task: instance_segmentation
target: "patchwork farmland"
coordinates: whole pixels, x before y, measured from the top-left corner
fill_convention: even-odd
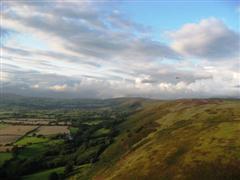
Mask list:
[[[71,125],[71,123],[69,122],[65,122],[57,121],[53,119],[9,119],[5,120],[1,120],[0,123],[4,124],[4,123],[8,124],[19,125],[61,125],[59,126],[64,125]]]
[[[32,131],[36,130],[39,127],[37,126],[31,126],[17,125],[13,125],[3,124],[5,125],[0,125],[2,126],[0,130],[0,152],[6,151],[10,151],[12,148],[13,146],[11,145],[23,136]]]
[[[52,120],[32,119],[19,119],[17,120],[1,120],[0,125],[0,152],[7,152],[12,151],[13,147],[26,145],[28,144],[45,142],[49,136],[54,136],[60,134],[65,134],[65,135],[70,133],[69,128],[70,127],[63,122],[57,122],[57,123]],[[46,138],[43,140],[41,139]]]

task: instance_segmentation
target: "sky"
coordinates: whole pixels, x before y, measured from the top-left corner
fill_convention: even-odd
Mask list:
[[[197,1],[183,0],[132,0],[66,1],[54,0],[48,1],[26,0],[18,1],[0,1],[1,9],[0,29],[1,33],[1,63],[0,69],[1,93],[12,93],[22,95],[31,96],[65,98],[101,98],[138,97],[165,99],[226,97],[240,97],[240,11],[240,0],[201,0]]]

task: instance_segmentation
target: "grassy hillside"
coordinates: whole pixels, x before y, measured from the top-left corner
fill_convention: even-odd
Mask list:
[[[85,176],[86,179],[94,179],[98,180],[105,179],[127,180],[140,179],[238,179],[240,175],[240,101],[228,100],[179,100],[175,101],[143,101],[143,108],[131,116],[119,126],[120,134],[115,138],[115,142],[102,153],[98,162],[89,169]],[[72,179],[80,177],[76,174]]]
[[[138,180],[173,179],[188,180],[208,179],[212,180],[239,179],[240,173],[240,100],[215,99],[162,101],[137,98],[123,98],[103,100],[82,100],[78,99],[72,100],[18,97],[6,96],[4,101],[0,101],[0,119],[29,119],[34,118],[41,119],[53,119],[60,122],[71,122],[71,139],[60,136],[49,138],[25,136],[14,144],[24,147],[16,147],[12,153],[2,153],[0,157],[0,179],[12,179],[20,176],[24,179],[46,179],[54,175],[64,179],[99,180]],[[0,128],[4,128],[5,123]]]
[[[56,168],[52,169],[37,173],[27,176],[23,177],[24,180],[45,180],[45,179],[47,180],[51,174],[52,173],[57,173],[62,174],[64,171],[64,167],[58,167],[60,168]]]

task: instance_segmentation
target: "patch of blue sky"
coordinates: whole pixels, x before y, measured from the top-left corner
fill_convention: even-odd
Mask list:
[[[139,1],[124,1],[118,9],[123,12],[127,13],[133,20],[139,23],[152,27],[153,31],[153,37],[158,40],[168,43],[169,41],[167,38],[161,35],[164,32],[172,30],[179,29],[183,24],[190,23],[194,23],[198,22],[202,19],[213,17],[223,20],[230,28],[236,31],[240,30],[239,29],[239,20],[240,12],[238,12],[239,7],[239,0],[201,0],[197,1],[183,0],[162,0],[156,1],[152,0],[148,1]]]
[[[11,37],[17,42],[15,43],[21,44],[21,46],[31,49],[46,50],[50,50],[50,47],[43,41],[38,38],[37,38],[31,34],[25,33],[19,33],[21,34],[16,34]]]

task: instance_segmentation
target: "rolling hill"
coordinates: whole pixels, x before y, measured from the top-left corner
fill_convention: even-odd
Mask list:
[[[120,134],[115,138],[115,142],[106,149],[101,155],[99,161],[90,168],[81,170],[69,179],[90,179],[101,180],[105,179],[118,180],[149,179],[239,179],[240,175],[240,101],[236,100],[206,99],[201,100],[187,100],[165,101],[141,101],[142,109],[136,112],[119,126]]]
[[[187,180],[204,180],[239,179],[240,173],[240,100],[228,99],[186,99],[166,101],[137,98],[122,98],[101,100],[87,99],[63,99],[33,98],[9,95],[2,98],[0,102],[1,120],[16,118],[15,119],[23,118],[27,121],[29,119],[53,118],[57,121],[71,122],[72,126],[70,129],[73,140],[64,140],[62,136],[57,136],[44,142],[36,144],[32,142],[12,153],[7,160],[0,158],[3,162],[0,171],[0,177],[6,177],[27,179],[46,178],[58,174],[60,179],[85,180],[157,180],[168,180],[172,179]],[[29,152],[27,157],[22,158],[25,152]],[[70,162],[70,171],[65,171]],[[60,143],[56,146],[55,141]],[[61,168],[61,172],[56,171]]]

